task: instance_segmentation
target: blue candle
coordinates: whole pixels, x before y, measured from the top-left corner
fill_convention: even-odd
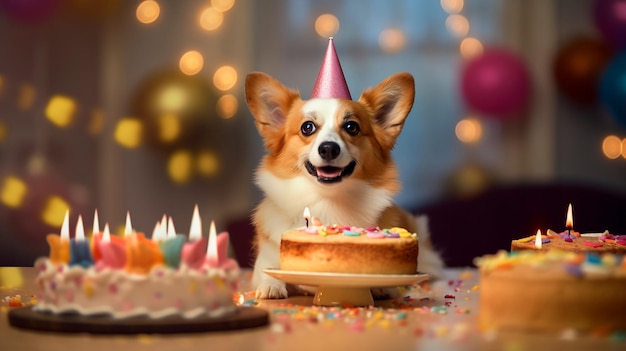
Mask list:
[[[167,266],[174,268],[179,268],[181,260],[181,254],[182,248],[186,238],[182,235],[177,235],[174,237],[170,237],[160,242],[159,243],[159,248],[163,255],[164,260]]]
[[[69,265],[72,266],[79,265],[84,268],[87,268],[93,265],[93,260],[89,243],[84,236],[84,229],[81,215],[78,218],[76,229],[75,238],[70,241],[70,260]]]

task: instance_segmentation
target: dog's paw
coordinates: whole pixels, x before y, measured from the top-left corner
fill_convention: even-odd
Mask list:
[[[371,289],[372,296],[374,300],[379,300],[394,299],[400,297],[400,291],[398,288],[394,287],[388,287],[386,288],[375,288]]]
[[[288,292],[285,283],[277,280],[265,280],[259,284],[256,290],[255,299],[280,299],[288,297]]]

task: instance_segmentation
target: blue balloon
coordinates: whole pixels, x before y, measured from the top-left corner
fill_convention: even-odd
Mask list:
[[[602,105],[608,109],[612,117],[621,125],[626,128],[626,51],[623,51],[614,57],[609,63],[605,69],[601,77],[599,94]]]

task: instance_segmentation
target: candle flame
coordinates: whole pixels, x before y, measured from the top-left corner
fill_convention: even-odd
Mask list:
[[[211,221],[210,228],[208,244],[207,253],[207,258],[208,258],[217,262],[218,260],[217,245],[217,241],[216,230],[214,221]]]
[[[106,223],[104,229],[102,240],[103,242],[107,242],[107,243],[111,241],[110,234],[109,225],[110,224]]]
[[[152,241],[158,241],[162,240],[161,233],[161,228],[160,223],[161,222],[157,221],[153,230],[152,235]]]
[[[176,229],[175,229],[172,217],[168,217],[168,222],[166,234],[167,238],[175,238],[176,236]]]
[[[303,214],[303,217],[306,219],[310,219],[311,213],[310,215],[310,211],[308,207],[305,207]]]
[[[541,249],[542,247],[542,239],[541,232],[539,229],[536,234],[535,241],[535,246],[537,249]]]
[[[127,211],[125,227],[125,236],[127,236],[133,233],[133,230],[132,226],[129,212]]]
[[[95,209],[94,214],[92,234],[95,234],[100,232],[99,228],[99,224],[98,213],[97,209]]]
[[[202,230],[201,219],[199,215],[198,205],[196,204],[194,208],[191,224],[189,235],[189,239],[192,240],[197,240],[201,238],[202,236]]]
[[[159,226],[160,230],[159,239],[165,240],[167,237],[167,218],[166,214],[163,214]]]
[[[573,220],[572,211],[572,207],[571,202],[568,207],[566,221],[566,228],[571,229],[573,228]]]
[[[76,226],[75,236],[75,240],[80,241],[84,241],[85,239],[84,229],[82,217],[83,216],[79,215],[78,218]]]
[[[61,238],[61,240],[69,240],[69,210],[66,210],[66,211],[62,225],[60,234]]]

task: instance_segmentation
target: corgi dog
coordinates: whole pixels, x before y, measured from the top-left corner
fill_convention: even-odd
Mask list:
[[[412,107],[414,98],[414,79],[410,73],[395,73],[374,87],[364,90],[357,101],[343,98],[314,98],[304,101],[298,92],[283,86],[279,81],[264,73],[254,72],[247,75],[245,86],[246,100],[267,151],[256,172],[256,183],[264,193],[264,200],[254,209],[253,222],[256,231],[254,245],[256,253],[252,283],[256,288],[256,299],[286,298],[289,292],[285,283],[264,273],[264,269],[279,267],[279,254],[281,235],[286,231],[303,225],[303,208],[308,207],[312,215],[321,219],[322,223],[337,223],[357,225],[361,227],[403,227],[418,234],[420,245],[418,271],[438,275],[442,268],[442,261],[429,243],[426,218],[415,217],[394,204],[392,198],[400,189],[397,169],[390,153]]]

